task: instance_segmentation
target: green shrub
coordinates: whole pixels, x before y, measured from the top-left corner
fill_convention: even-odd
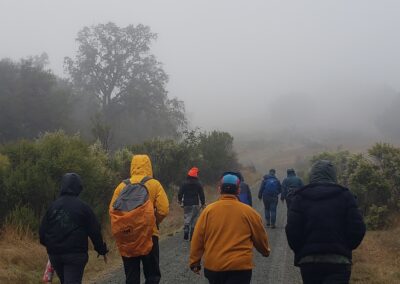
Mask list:
[[[31,230],[34,231],[38,231],[39,225],[39,219],[35,214],[33,210],[27,206],[23,205],[23,206],[16,205],[9,213],[6,218],[6,224],[11,226],[15,228],[19,231],[27,231]]]
[[[383,228],[387,226],[389,222],[389,211],[386,205],[384,206],[380,206],[372,205],[369,209],[365,221],[368,228],[374,230]]]

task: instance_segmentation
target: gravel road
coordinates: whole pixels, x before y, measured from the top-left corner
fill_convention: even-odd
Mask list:
[[[299,269],[293,266],[293,254],[287,244],[284,228],[286,220],[286,204],[279,203],[278,207],[277,226],[276,230],[267,228],[271,249],[271,253],[269,257],[265,258],[255,252],[255,262],[256,266],[253,272],[252,283],[291,284],[302,283]],[[168,237],[160,242],[160,263],[162,275],[161,283],[170,284],[189,284],[197,283],[195,284],[209,283],[203,275],[199,276],[191,272],[188,266],[189,243],[183,240],[183,235],[179,233],[174,236]],[[101,280],[91,283],[104,284],[108,284],[125,283],[125,278],[122,266],[116,270],[105,276]],[[253,204],[263,217],[263,209],[262,202],[255,200]]]

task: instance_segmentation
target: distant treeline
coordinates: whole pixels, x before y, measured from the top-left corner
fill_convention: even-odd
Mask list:
[[[321,159],[331,160],[337,166],[338,182],[349,188],[357,197],[359,205],[366,219],[366,223],[370,229],[376,229],[385,227],[390,224],[392,214],[399,211],[400,207],[400,148],[384,143],[378,143],[368,150],[367,154],[353,154],[347,151],[329,152],[325,152],[312,157],[311,162]]]
[[[237,168],[238,164],[235,152],[233,150],[233,138],[229,133],[215,131],[208,133],[204,133],[193,131],[184,133],[182,140],[166,140],[154,139],[146,142],[125,147],[112,153],[105,151],[99,143],[90,144],[82,139],[78,135],[70,136],[61,131],[48,133],[35,140],[23,140],[0,147],[0,222],[6,222],[14,225],[36,229],[41,216],[47,207],[59,194],[59,188],[62,175],[67,172],[77,172],[82,178],[84,186],[81,197],[92,206],[99,217],[105,216],[113,190],[120,181],[130,176],[129,172],[132,155],[145,153],[149,155],[153,163],[154,176],[161,181],[171,199],[174,194],[175,190],[185,177],[188,169],[193,166],[199,167],[201,179],[204,183],[212,184],[216,183],[220,174],[225,170]]]
[[[41,133],[62,129],[67,133],[73,134],[79,132],[82,138],[89,141],[100,140],[104,149],[117,149],[121,146],[145,141],[155,137],[178,138],[187,125],[184,103],[175,98],[169,98],[166,88],[168,77],[161,64],[149,51],[151,43],[156,39],[156,34],[152,33],[149,27],[140,25],[121,28],[112,23],[89,27],[85,27],[79,32],[76,40],[79,46],[75,58],[65,58],[64,67],[69,77],[60,79],[52,71],[47,69],[48,59],[46,54],[30,57],[16,62],[9,59],[0,59],[0,144],[24,138],[29,139],[36,138]]]

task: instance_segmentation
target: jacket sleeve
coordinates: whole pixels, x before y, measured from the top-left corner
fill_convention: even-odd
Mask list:
[[[157,187],[155,199],[155,205],[154,203],[156,217],[156,221],[158,225],[162,222],[165,217],[169,214],[169,201],[165,191],[161,184],[157,181],[156,185]]]
[[[101,232],[101,227],[94,213],[90,207],[86,205],[85,212],[86,210],[85,214],[87,218],[87,231],[88,235],[92,242],[97,253],[101,255],[105,255],[108,251],[106,243],[103,240]]]
[[[264,184],[265,184],[265,180],[263,179],[260,185],[259,191],[258,194],[258,198],[261,199],[263,194]]]
[[[46,246],[46,243],[45,234],[47,230],[48,224],[47,219],[48,211],[46,211],[46,212],[42,219],[39,229],[39,233],[40,243],[44,246]]]
[[[278,180],[278,194],[282,193],[282,188],[281,183],[278,178],[277,182]]]
[[[251,238],[255,248],[265,257],[269,256],[270,252],[269,242],[268,240],[268,236],[264,228],[261,216],[257,213],[255,213],[251,218],[250,223],[249,221],[252,235]]]
[[[203,187],[199,182],[199,196],[201,203],[201,205],[204,205],[205,203],[205,196]]]
[[[282,190],[281,199],[284,200],[286,198],[287,194],[287,179],[284,179],[282,183]]]
[[[248,185],[248,190],[249,204],[252,208],[253,205],[252,198],[252,195],[250,187]]]
[[[192,267],[198,265],[200,265],[201,259],[204,253],[205,227],[207,216],[207,207],[200,215],[198,220],[195,226],[191,243],[190,249],[190,253],[189,266]]]
[[[182,203],[183,197],[184,184],[183,183],[180,187],[178,194],[178,202],[181,203]]]
[[[346,220],[346,240],[349,248],[352,250],[356,249],[360,244],[364,237],[366,231],[366,227],[361,214],[358,208],[356,200],[354,196],[348,191],[348,204]]]
[[[289,246],[295,253],[302,247],[304,242],[303,237],[304,233],[303,232],[305,220],[304,219],[304,215],[302,211],[300,206],[301,204],[301,200],[299,196],[295,196],[290,207],[288,214],[287,220],[287,224],[285,229],[288,242]]]

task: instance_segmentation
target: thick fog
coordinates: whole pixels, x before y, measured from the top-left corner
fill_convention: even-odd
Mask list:
[[[169,75],[168,91],[171,97],[177,97],[185,102],[188,117],[191,125],[207,129],[225,130],[237,134],[250,134],[257,131],[261,135],[275,131],[289,130],[316,136],[320,133],[331,133],[337,130],[348,133],[368,133],[379,138],[385,136],[380,128],[385,128],[387,119],[397,119],[394,115],[384,118],[395,102],[399,103],[400,79],[400,1],[333,0],[329,1],[264,1],[108,1],[0,0],[0,58],[9,57],[13,59],[48,52],[51,68],[58,76],[63,76],[63,56],[74,56],[77,48],[75,40],[77,32],[83,27],[111,21],[120,26],[142,23],[151,27],[158,37],[151,50],[163,64],[165,70]]]

